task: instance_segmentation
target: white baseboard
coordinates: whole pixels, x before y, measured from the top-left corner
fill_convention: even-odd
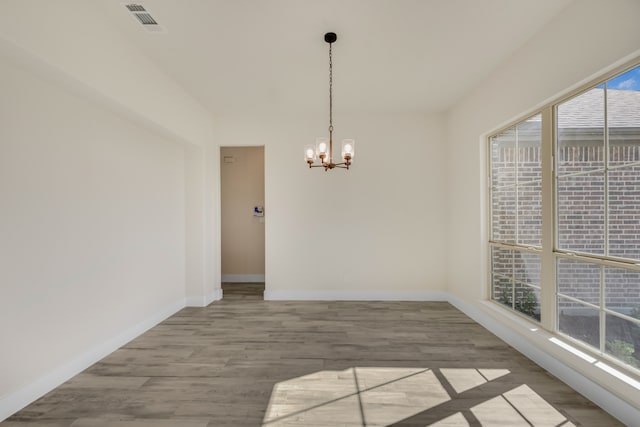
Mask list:
[[[212,302],[217,301],[222,299],[222,289],[215,289],[213,292],[206,296],[186,297],[185,301],[187,307],[205,307],[212,303]]]
[[[517,329],[524,329],[520,333],[491,316],[484,311],[465,302],[453,295],[449,294],[449,303],[455,307],[524,355],[581,394],[627,425],[639,425],[640,415],[640,409],[636,407],[610,391],[543,349],[540,344],[544,344],[552,335],[544,331],[535,331],[540,336],[537,343],[525,335],[524,331],[534,332],[531,325],[515,316],[509,324]],[[586,370],[600,371],[597,367],[585,366]],[[565,357],[579,359],[566,351]],[[627,387],[620,381],[619,388]],[[584,361],[575,361],[579,363]]]
[[[2,421],[86,369],[92,365],[180,310],[185,307],[185,299],[180,299],[134,326],[90,349],[39,379],[14,392],[0,398],[0,423]]]
[[[383,291],[275,291],[265,290],[264,297],[265,300],[312,300],[335,301],[434,301],[448,301],[448,293],[441,291],[409,291],[405,292]]]
[[[241,275],[232,274],[228,275],[221,275],[221,282],[232,283],[254,283],[265,282],[265,275]]]
[[[213,302],[221,300],[223,297],[223,292],[221,288],[219,288],[214,290],[207,298],[206,305],[208,305]]]

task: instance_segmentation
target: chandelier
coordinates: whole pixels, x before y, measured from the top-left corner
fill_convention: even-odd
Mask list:
[[[332,74],[333,70],[332,55],[332,45],[337,39],[337,35],[332,32],[324,34],[324,39],[329,45],[329,138],[321,137],[316,139],[316,145],[306,145],[304,150],[305,152],[305,159],[310,168],[317,167],[322,167],[326,171],[330,169],[339,168],[349,169],[354,156],[355,146],[355,141],[352,139],[343,139],[341,157],[342,162],[334,163],[333,150],[333,130],[332,111],[333,97],[332,93],[333,79]],[[313,165],[319,157],[321,164]]]

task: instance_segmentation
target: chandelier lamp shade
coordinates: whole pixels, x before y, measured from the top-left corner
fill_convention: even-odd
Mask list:
[[[355,140],[351,139],[344,139],[342,142],[342,148],[339,162],[334,164],[333,139],[333,74],[332,51],[332,45],[337,39],[337,35],[332,32],[324,34],[324,39],[329,45],[329,138],[323,137],[316,138],[316,145],[306,145],[304,149],[305,159],[310,168],[324,168],[325,171],[336,168],[349,169],[353,159],[355,151]],[[320,158],[320,164],[313,164]]]

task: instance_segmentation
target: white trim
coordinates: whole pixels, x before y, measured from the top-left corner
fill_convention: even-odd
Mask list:
[[[196,296],[186,297],[185,302],[185,307],[205,307],[212,303],[212,302],[217,301],[222,299],[222,289],[216,289],[210,294],[206,296]]]
[[[631,390],[628,385],[614,375],[608,374],[606,380],[615,385],[610,387],[618,392],[615,394],[596,381],[605,379],[600,369],[596,369],[594,365],[565,349],[558,346],[553,355],[546,347],[550,347],[549,340],[555,336],[518,317],[505,312],[489,301],[479,301],[479,305],[472,305],[465,302],[453,295],[449,294],[449,303],[470,317],[475,321],[578,392],[627,425],[635,425],[640,417],[640,409],[623,399],[620,395],[632,400],[637,396],[640,390]],[[571,365],[558,357],[572,361]],[[592,374],[588,376],[579,371],[588,372]]]
[[[400,291],[396,292],[392,291],[291,291],[275,291],[265,290],[264,297],[265,300],[317,300],[346,301],[350,300],[355,301],[448,301],[448,294],[443,291],[410,291],[404,292]]]
[[[248,275],[230,274],[228,275],[222,275],[221,282],[237,283],[248,283],[265,282],[265,275]]]
[[[223,296],[223,292],[221,288],[217,288],[207,297],[206,304],[207,305],[211,304],[212,302],[221,300]]]
[[[60,366],[42,377],[18,390],[0,398],[0,422],[12,415],[92,365],[180,310],[185,307],[185,299],[181,298],[163,309],[134,326],[89,349],[65,364]]]

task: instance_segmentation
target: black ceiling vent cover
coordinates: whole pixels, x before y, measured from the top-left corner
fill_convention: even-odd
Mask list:
[[[167,31],[164,28],[160,26],[156,20],[151,14],[149,10],[144,6],[140,4],[132,3],[127,3],[129,4],[124,4],[131,16],[135,18],[138,23],[142,24],[143,28],[150,32],[157,33],[163,33]]]
[[[126,6],[129,11],[132,12],[144,12],[146,11],[144,7],[142,5],[134,4],[127,4]]]

